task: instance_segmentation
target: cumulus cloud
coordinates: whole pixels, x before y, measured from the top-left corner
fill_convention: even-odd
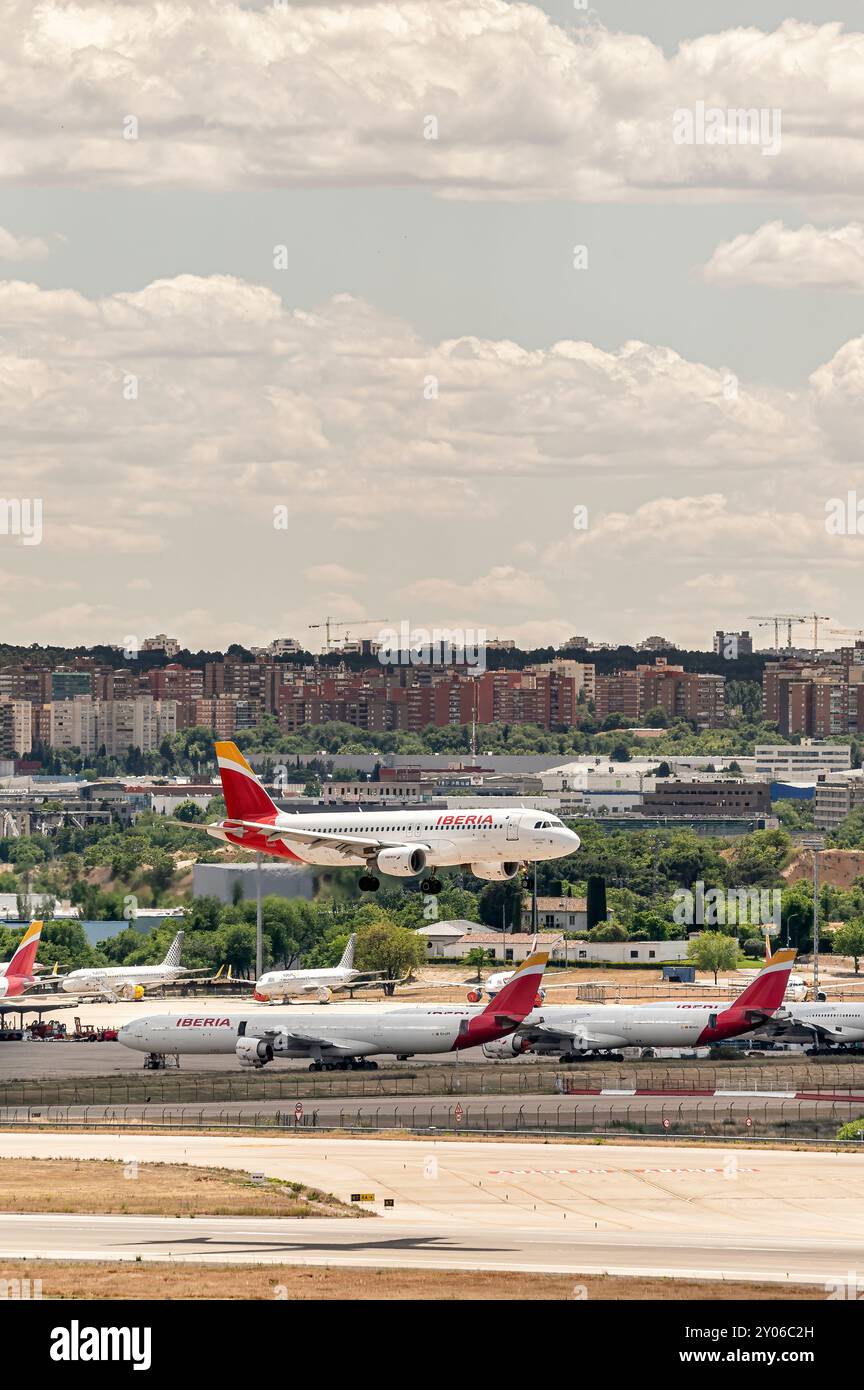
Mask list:
[[[863,38],[837,23],[809,24],[789,19],[772,33],[741,28],[689,40],[668,57],[644,36],[606,32],[596,20],[566,31],[535,5],[494,0],[382,0],[378,3],[243,6],[239,0],[81,3],[9,0],[0,65],[7,114],[0,125],[0,173],[6,183],[108,184],[212,189],[334,184],[426,186],[450,196],[499,198],[560,196],[601,200],[699,194],[728,200],[806,192],[839,201],[859,197],[864,179],[864,128],[859,99]],[[752,146],[680,145],[673,141],[673,115],[701,103],[724,110],[779,110],[782,114],[782,153],[771,159]]]
[[[345,620],[402,612],[418,623],[470,621],[506,636],[515,616],[520,633],[579,630],[582,607],[601,605],[632,632],[631,614],[686,595],[685,582],[709,573],[747,572],[768,563],[791,574],[816,564],[837,575],[857,559],[857,538],[825,538],[824,501],[854,486],[863,420],[864,338],[848,342],[796,393],[730,380],[727,373],[654,345],[630,341],[614,352],[567,340],[542,349],[473,337],[427,343],[403,321],[341,294],[312,310],[291,311],[273,291],[229,276],[183,276],[100,298],[13,281],[0,283],[0,407],[5,422],[0,444],[5,496],[43,499],[44,542],[32,548],[0,536],[0,563],[16,572],[75,579],[96,607],[105,575],[146,596],[158,630],[174,631],[155,605],[170,588],[195,612],[228,609],[231,641],[242,616],[258,641],[267,640],[264,613],[281,636],[332,611]],[[572,503],[592,495],[588,531],[572,531]],[[215,639],[203,631],[179,635],[206,645]],[[99,609],[92,622],[114,621],[113,610]],[[143,614],[124,630],[148,631]],[[366,576],[363,601],[357,597],[357,575]],[[33,610],[21,602],[21,632]]]
[[[864,291],[864,225],[856,222],[833,228],[819,228],[809,224],[793,230],[777,220],[765,224],[752,233],[745,233],[718,245],[704,269],[704,278],[710,283],[721,285],[753,285],[774,288],[822,288]]]
[[[493,566],[487,573],[471,578],[469,585],[444,577],[422,579],[409,584],[404,591],[408,600],[435,601],[447,613],[458,612],[463,614],[469,604],[476,624],[484,613],[496,609],[548,608],[554,597],[545,582],[539,577],[512,566]]]
[[[52,245],[46,238],[20,236],[1,226],[0,227],[0,261],[9,261],[13,262],[39,260],[51,255]]]

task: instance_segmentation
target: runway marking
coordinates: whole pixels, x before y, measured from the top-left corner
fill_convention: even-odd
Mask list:
[[[844,1092],[780,1091],[709,1089],[686,1089],[676,1090],[647,1088],[635,1089],[591,1088],[577,1089],[569,1088],[562,1093],[567,1096],[628,1097],[647,1096],[661,1098],[678,1098],[689,1099],[706,1098],[792,1100],[822,1101],[834,1103],[845,1102],[852,1104],[864,1104],[864,1094]]]
[[[647,1175],[700,1174],[726,1176],[726,1169],[713,1167],[643,1167],[639,1168],[521,1168],[488,1170],[488,1175],[524,1176],[529,1175],[547,1175],[551,1176],[632,1174]],[[736,1165],[736,1173],[756,1173],[761,1171],[757,1168]]]

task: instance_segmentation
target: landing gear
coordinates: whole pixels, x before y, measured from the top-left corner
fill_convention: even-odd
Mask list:
[[[442,891],[443,885],[441,881],[433,877],[429,877],[422,880],[420,884],[420,891],[425,895],[431,895],[436,896]]]
[[[324,1071],[345,1071],[378,1070],[377,1062],[361,1057],[357,1058],[340,1059],[332,1061],[315,1061],[310,1064],[308,1069],[312,1074]]]
[[[143,1069],[148,1070],[159,1071],[168,1069],[169,1067],[179,1069],[180,1065],[179,1054],[175,1054],[169,1057],[163,1054],[153,1052],[146,1055],[143,1065]]]
[[[361,891],[376,892],[380,886],[380,880],[372,874],[365,874],[358,880],[358,885]]]

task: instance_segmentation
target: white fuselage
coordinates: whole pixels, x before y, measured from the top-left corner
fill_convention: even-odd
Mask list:
[[[118,995],[125,990],[146,989],[172,982],[186,973],[184,969],[157,964],[149,966],[128,966],[99,968],[84,967],[71,972],[60,984],[64,991],[77,994],[98,994],[107,990]]]
[[[343,988],[360,975],[359,971],[342,967],[272,971],[264,973],[256,982],[255,997],[261,1000],[277,1000],[308,992],[315,992],[323,996],[333,989]]]
[[[363,866],[370,858],[359,850],[354,854],[319,841],[305,842],[292,837],[280,842],[277,832],[281,829],[361,840],[367,836],[381,842],[382,847],[421,846],[426,850],[425,862],[428,867],[444,867],[472,863],[496,865],[512,862],[556,859],[577,851],[580,838],[549,813],[512,807],[474,808],[465,811],[412,809],[363,812],[289,813],[280,811],[263,827],[270,841],[267,852],[321,866]],[[230,820],[207,828],[209,833],[228,842],[257,847],[256,831],[247,829],[232,830]]]
[[[432,1054],[455,1050],[468,1032],[469,1025],[485,1013],[482,1007],[450,1005],[431,1006],[411,1005],[383,1008],[360,1007],[349,1009],[304,1010],[301,1021],[296,1013],[279,1014],[270,1010],[227,1015],[223,1006],[210,1002],[180,1014],[154,1016],[129,1022],[118,1031],[119,1042],[140,1052],[173,1055],[234,1054],[239,1038],[269,1038],[275,1055],[287,1058],[314,1058],[320,1056],[329,1042],[345,1056]],[[502,1031],[487,1014],[470,1042],[479,1044]]]
[[[801,1027],[802,1034],[820,1032],[826,1035],[833,1041],[850,1043],[864,1041],[864,1004],[854,1002],[842,1003],[815,1002],[786,1005],[782,1022]]]

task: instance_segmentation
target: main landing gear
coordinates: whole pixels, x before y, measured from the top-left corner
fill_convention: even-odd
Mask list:
[[[375,892],[380,888],[380,880],[374,875],[367,873],[359,878],[358,885],[361,891]]]
[[[436,896],[442,891],[443,885],[441,881],[433,877],[429,877],[422,880],[420,884],[420,890],[422,894]]]
[[[310,1064],[308,1070],[313,1073],[325,1071],[334,1071],[377,1070],[378,1066],[377,1062],[362,1058],[347,1058],[330,1061],[315,1061]]]

